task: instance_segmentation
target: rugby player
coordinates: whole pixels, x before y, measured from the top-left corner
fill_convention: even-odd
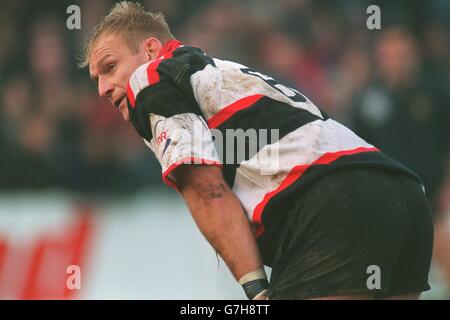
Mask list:
[[[418,298],[421,292],[429,289],[428,278],[432,249],[433,229],[430,210],[420,178],[413,172],[329,117],[296,89],[286,87],[271,77],[238,63],[212,58],[198,48],[184,44],[174,38],[162,15],[147,11],[137,3],[121,2],[96,26],[86,44],[82,66],[88,66],[91,78],[97,82],[100,97],[108,99],[134,127],[162,165],[162,180],[180,192],[201,232],[221,256],[249,299],[327,299]],[[245,140],[243,152],[233,144],[236,136],[227,135],[227,129],[244,132],[264,129],[271,133],[268,140],[257,135]],[[380,271],[380,284],[374,287],[367,284],[373,265]],[[270,284],[264,271],[263,264],[272,268]]]

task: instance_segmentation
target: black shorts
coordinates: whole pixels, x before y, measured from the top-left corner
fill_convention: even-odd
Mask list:
[[[425,291],[430,289],[428,278],[432,253],[433,239],[433,227],[430,207],[421,185],[409,177],[387,173],[373,169],[345,169],[321,179],[302,193],[288,214],[287,222],[282,232],[278,249],[272,269],[270,284],[273,291],[272,299],[298,299],[342,295],[369,295],[377,298]]]

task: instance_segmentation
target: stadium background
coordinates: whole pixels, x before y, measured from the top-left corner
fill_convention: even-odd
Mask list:
[[[244,294],[197,230],[180,197],[161,183],[159,164],[134,131],[108,103],[97,98],[96,85],[89,80],[87,70],[77,70],[75,56],[80,53],[82,42],[102,16],[107,13],[113,1],[34,1],[2,1],[0,19],[0,299],[39,299],[44,298],[113,299],[244,299]],[[201,47],[211,56],[239,62],[255,68],[297,88],[332,116],[348,125],[368,140],[404,162],[423,176],[442,230],[450,230],[448,214],[450,200],[449,145],[450,102],[449,15],[448,1],[360,1],[260,0],[238,1],[178,0],[149,0],[141,2],[149,9],[163,12],[176,37],[183,42]],[[444,268],[434,263],[432,275],[432,290],[424,298],[439,299],[448,297]],[[66,267],[73,264],[80,265],[83,285],[79,291],[66,288]],[[381,30],[368,30],[366,7],[375,3],[381,7]],[[68,30],[66,8],[73,3],[81,7],[81,30]],[[450,245],[442,235],[439,250],[450,253]]]

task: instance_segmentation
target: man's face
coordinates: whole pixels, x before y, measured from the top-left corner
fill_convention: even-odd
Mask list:
[[[108,98],[115,107],[119,108],[122,113],[124,120],[129,121],[129,115],[126,97],[126,89],[129,78],[136,68],[150,60],[149,56],[146,53],[144,47],[141,47],[137,53],[133,53],[127,44],[120,35],[106,35],[100,37],[92,49],[92,53],[90,58],[89,65],[90,77],[98,83],[98,88],[99,96],[103,98]]]

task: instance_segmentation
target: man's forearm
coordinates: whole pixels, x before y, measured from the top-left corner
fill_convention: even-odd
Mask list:
[[[203,234],[209,242],[217,251],[223,259],[236,279],[239,280],[243,275],[256,270],[262,267],[259,251],[251,227],[238,199],[225,183],[206,180],[197,183],[193,186],[182,189],[182,193],[196,223]]]

